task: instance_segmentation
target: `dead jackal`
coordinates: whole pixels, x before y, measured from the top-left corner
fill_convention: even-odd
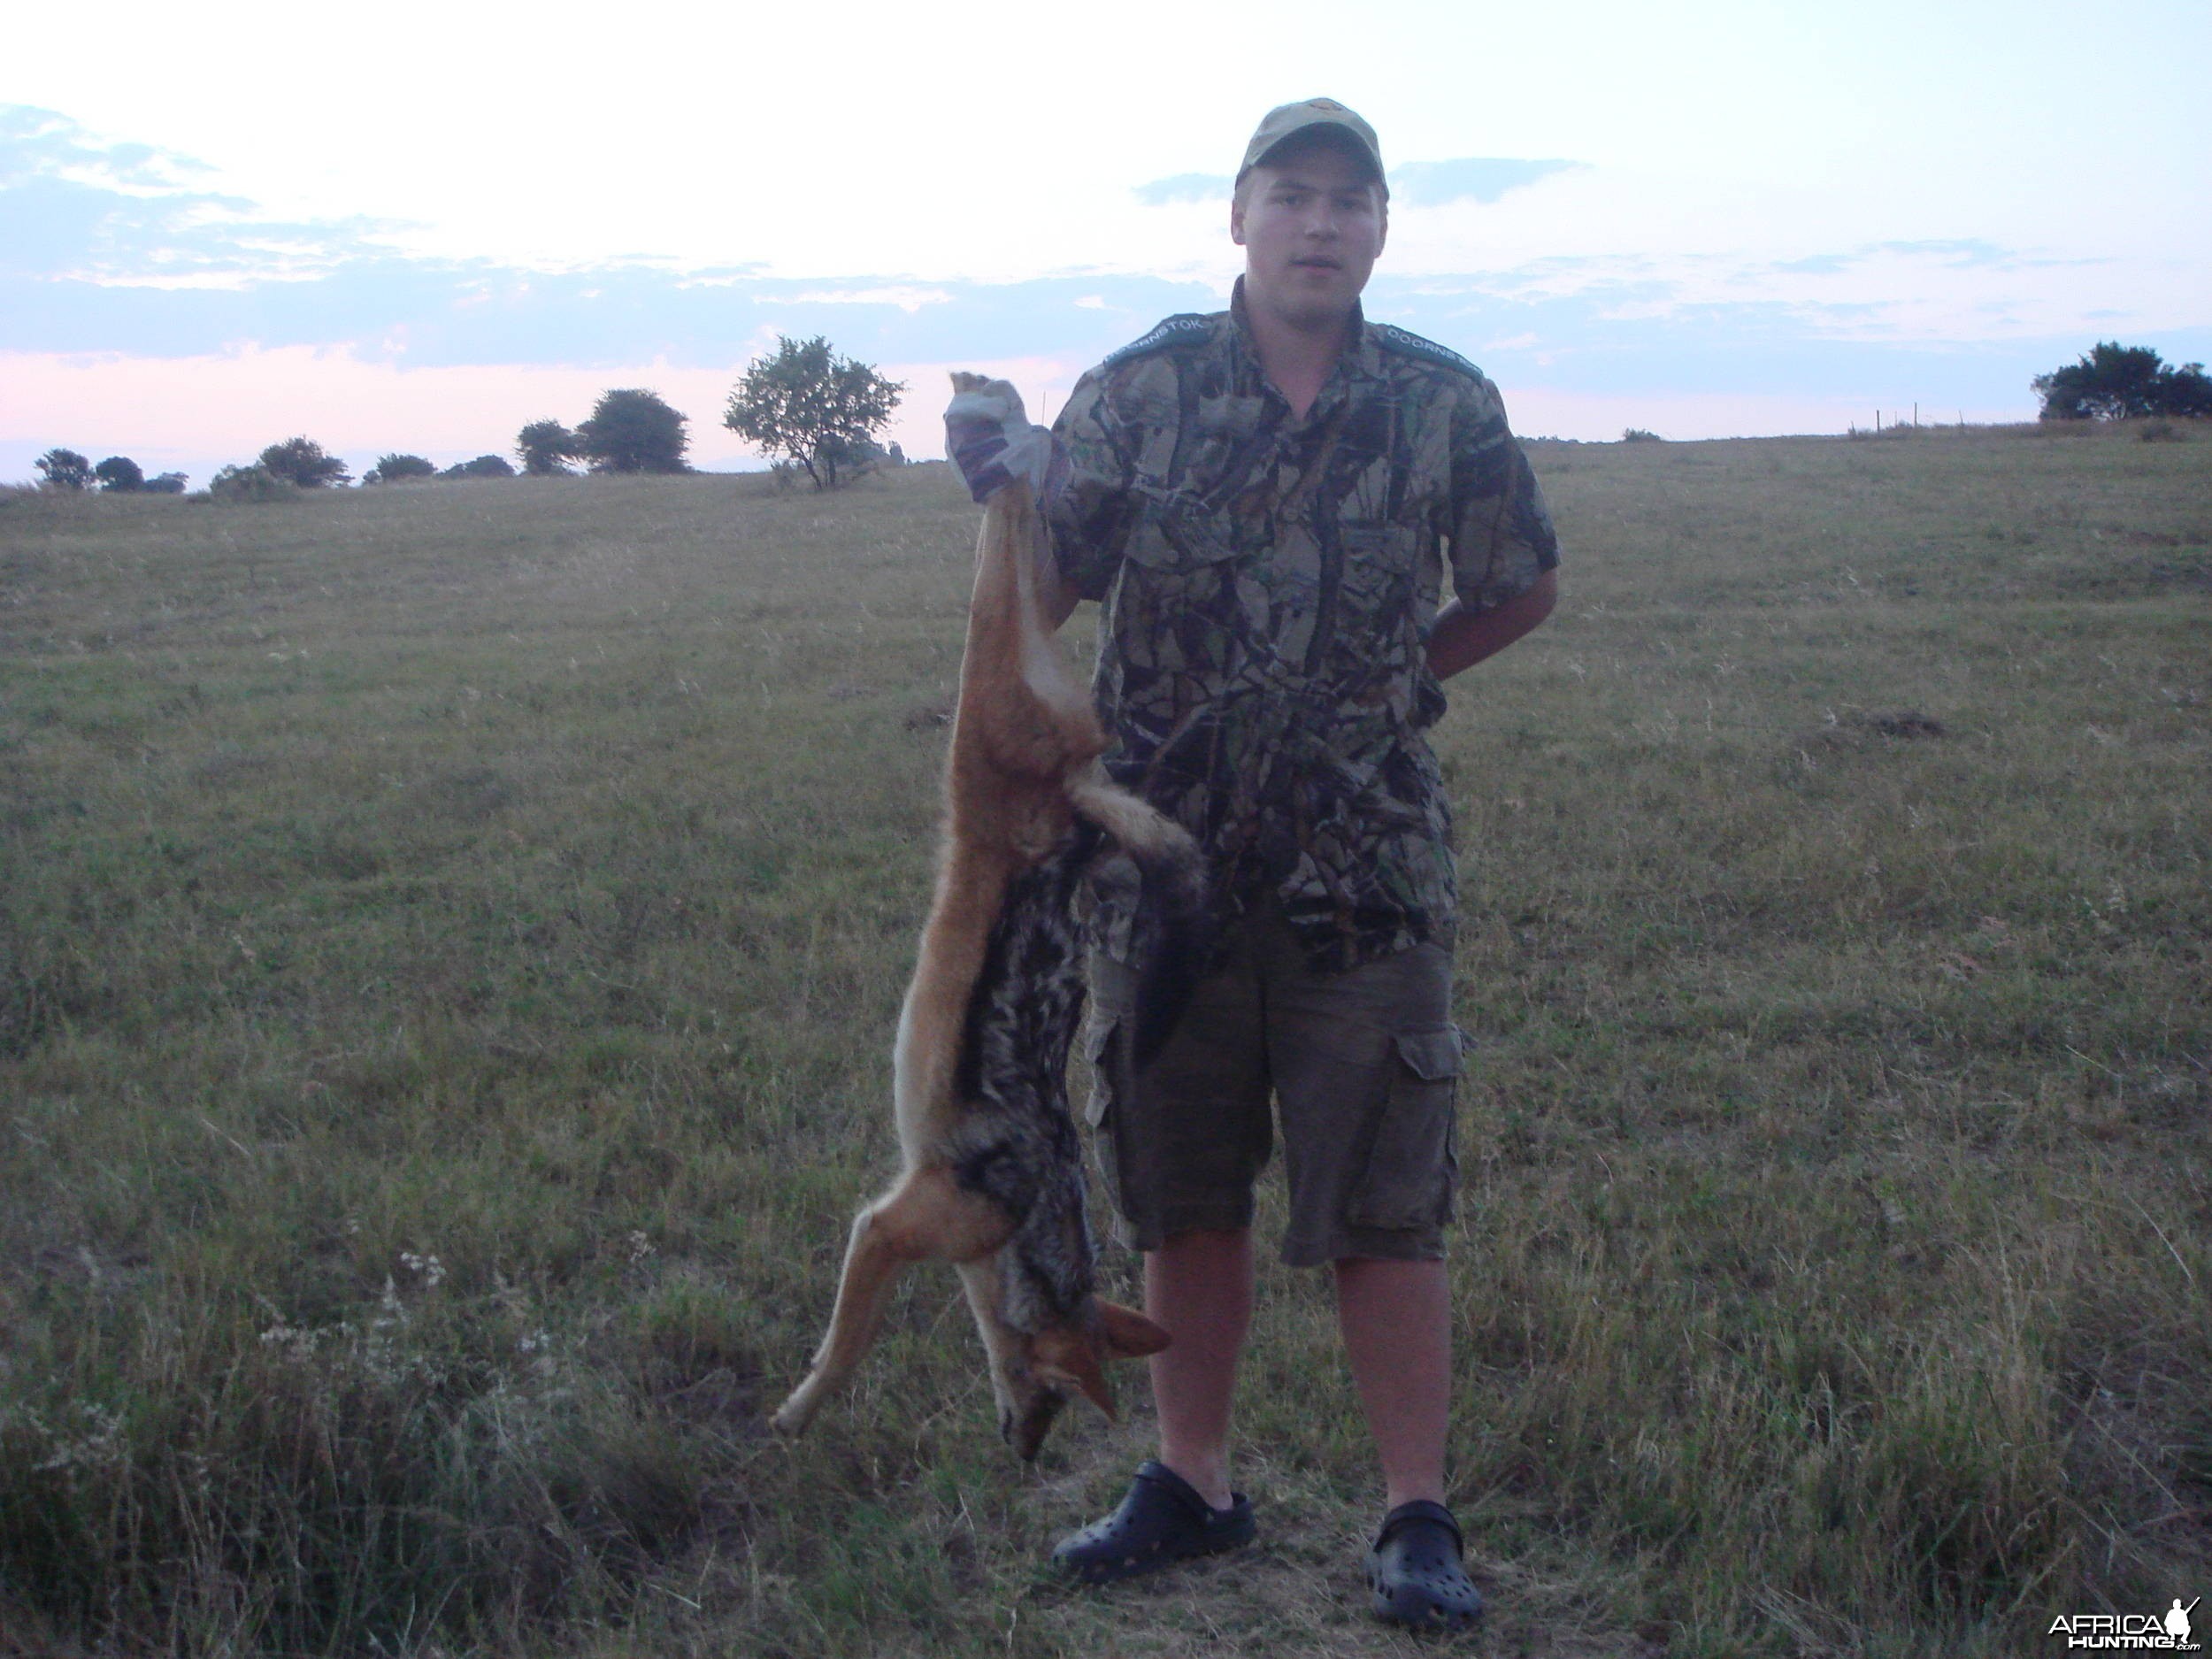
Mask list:
[[[1087,695],[1048,626],[1039,588],[1046,532],[1028,484],[1018,481],[992,496],[985,512],[946,780],[946,829],[933,902],[900,1019],[895,1056],[895,1109],[903,1166],[895,1182],[855,1221],[829,1330],[809,1374],[772,1417],[779,1432],[802,1433],[826,1394],[847,1380],[874,1336],[893,1282],[910,1263],[933,1257],[956,1263],[987,1352],[1002,1434],[1024,1458],[1032,1458],[1071,1390],[1113,1415],[1103,1359],[1158,1352],[1167,1334],[1141,1314],[1097,1297],[1078,1138],[1067,1109],[1065,1064],[1085,994],[1073,896],[1092,860],[1118,847],[1142,871],[1148,956],[1136,1046],[1142,1056],[1164,1039],[1205,945],[1200,854],[1182,828],[1108,780],[1097,763],[1107,741]],[[984,388],[981,376],[954,375],[956,391]]]

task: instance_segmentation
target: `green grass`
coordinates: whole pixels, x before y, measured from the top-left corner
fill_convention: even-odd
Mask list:
[[[1268,1269],[1240,1409],[1240,1479],[1262,1507],[1263,1541],[1248,1555],[1102,1595],[1063,1589],[1039,1565],[1052,1538],[1109,1504],[1148,1440],[1142,1385],[1122,1427],[1073,1419],[1027,1473],[995,1441],[977,1344],[949,1272],[916,1275],[856,1389],[792,1448],[761,1426],[819,1334],[849,1215],[889,1169],[888,1039],[921,911],[976,514],[934,466],[823,499],[714,477],[393,488],[264,504],[0,496],[0,1654],[1151,1654],[1411,1652],[1366,1621],[1355,1561],[1378,1498],[1320,1278]],[[2212,796],[2212,442],[1928,432],[1900,439],[1535,447],[1568,551],[1562,609],[1538,635],[1458,683],[1438,742],[1458,806],[1464,885],[1458,1014],[1478,1045],[1463,1094],[1454,1487],[1501,1654],[1902,1655],[2039,1652],[2055,1611],[2160,1609],[2212,1578],[2212,983],[2205,802]]]

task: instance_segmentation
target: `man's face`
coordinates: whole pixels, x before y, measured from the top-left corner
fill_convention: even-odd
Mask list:
[[[1348,316],[1385,243],[1386,205],[1370,170],[1340,146],[1325,140],[1290,146],[1251,170],[1232,206],[1232,240],[1247,250],[1246,302],[1298,328],[1328,326]]]

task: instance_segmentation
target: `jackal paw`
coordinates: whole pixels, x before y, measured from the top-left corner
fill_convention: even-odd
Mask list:
[[[812,1418],[818,1402],[808,1396],[808,1391],[803,1384],[769,1418],[770,1425],[776,1433],[787,1439],[795,1439],[803,1434]]]

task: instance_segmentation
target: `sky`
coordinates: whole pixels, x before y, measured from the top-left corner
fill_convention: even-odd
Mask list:
[[[2212,155],[2199,133],[2212,4],[2151,0],[2106,9],[2037,0],[1679,1],[1241,5],[1128,0],[1108,9],[848,0],[830,9],[673,1],[626,16],[598,5],[389,2],[370,12],[214,0],[191,9],[113,0],[94,30],[0,58],[0,482],[20,480],[57,444],[194,478],[302,434],[364,472],[386,452],[450,462],[511,448],[527,420],[580,421],[608,388],[649,387],[687,415],[695,465],[719,470],[761,464],[720,422],[731,388],[778,336],[822,336],[910,387],[890,434],[914,457],[939,455],[947,370],[1005,374],[1048,419],[1085,368],[1171,312],[1219,310],[1241,262],[1225,231],[1230,176],[1261,113],[1295,97],[1336,96],[1377,127],[1393,184],[1389,235],[1364,305],[1480,363],[1523,434],[1611,441],[1632,425],[1672,439],[1839,431],[1882,419],[2023,420],[2036,411],[2028,381],[2108,339],[2156,347],[2171,363],[2212,359]]]

